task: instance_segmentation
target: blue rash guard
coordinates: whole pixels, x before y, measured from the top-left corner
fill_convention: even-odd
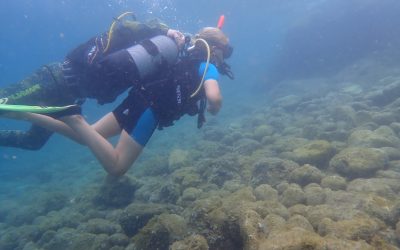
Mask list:
[[[134,96],[128,96],[113,112],[121,128],[128,132],[135,141],[144,147],[147,143],[154,132],[158,125],[158,120],[153,109],[146,104],[142,99]],[[212,79],[217,80],[219,79],[219,74],[216,66],[210,63],[204,80],[208,80]],[[202,77],[205,69],[206,62],[201,63],[198,71],[199,77]]]

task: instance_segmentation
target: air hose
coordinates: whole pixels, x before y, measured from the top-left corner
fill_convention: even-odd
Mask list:
[[[113,21],[108,33],[108,39],[106,47],[103,51],[103,53],[107,52],[110,47],[111,42],[113,34],[115,27],[119,21],[120,22],[124,17],[128,16],[132,16],[134,20],[135,18],[136,20],[135,14],[132,12],[125,12],[119,16]]]
[[[210,47],[206,40],[200,38],[195,40],[195,46],[197,42],[199,42],[203,43],[207,50],[207,59],[205,67],[200,84],[199,85],[195,92],[191,94],[190,98],[192,98],[196,96],[199,92],[204,84],[206,74],[207,74],[208,69],[210,62],[211,52]]]

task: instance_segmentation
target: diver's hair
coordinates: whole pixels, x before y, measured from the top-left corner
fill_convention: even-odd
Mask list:
[[[205,27],[200,30],[198,34],[196,34],[195,38],[201,38],[205,40],[211,45],[221,46],[224,47],[229,45],[229,40],[227,36],[218,28],[212,27]]]

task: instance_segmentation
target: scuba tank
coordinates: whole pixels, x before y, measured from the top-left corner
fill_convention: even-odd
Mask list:
[[[100,61],[95,67],[93,73],[98,78],[97,83],[92,83],[89,92],[92,93],[92,97],[96,98],[100,104],[111,102],[115,100],[117,96],[121,94],[127,89],[137,84],[143,83],[152,78],[160,72],[171,67],[177,62],[179,49],[175,42],[169,37],[163,35],[159,35],[150,39],[146,39],[131,47],[117,51],[108,55]]]
[[[147,40],[145,40],[138,44],[127,49],[126,50],[134,61],[138,71],[141,80],[146,79],[146,78],[159,70],[160,66],[165,66],[169,67],[175,64],[177,60],[179,51],[177,46],[175,42],[170,38],[166,36],[160,35]]]

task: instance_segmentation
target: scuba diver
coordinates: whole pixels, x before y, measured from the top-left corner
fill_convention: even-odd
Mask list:
[[[33,74],[20,82],[0,89],[0,104],[20,104],[29,105],[62,106],[70,104],[82,104],[86,98],[94,98],[101,104],[113,102],[118,95],[127,90],[130,86],[124,85],[112,80],[114,72],[122,69],[108,67],[104,58],[122,49],[130,47],[140,42],[158,35],[170,37],[181,47],[184,43],[184,37],[182,33],[167,26],[155,19],[145,23],[138,22],[132,12],[126,12],[115,19],[108,32],[95,37],[71,51],[66,57],[64,63],[55,63],[43,66]],[[0,130],[0,146],[34,150],[40,149],[48,140],[53,132],[32,124],[28,131],[12,130]],[[101,83],[106,81],[109,86]],[[167,39],[165,37],[158,40]]]
[[[52,117],[40,114],[12,112],[4,114],[12,119],[26,120],[47,129],[64,135],[90,148],[108,174],[115,176],[120,176],[126,173],[140,154],[156,128],[161,129],[172,125],[185,114],[193,116],[198,114],[198,128],[205,122],[204,112],[206,108],[211,114],[216,115],[222,106],[222,97],[218,83],[219,73],[234,78],[225,60],[231,56],[233,50],[229,43],[228,37],[221,31],[222,24],[217,27],[207,27],[200,30],[198,34],[193,37],[187,37],[184,51],[179,51],[178,47],[170,38],[170,43],[158,41],[162,36],[154,37],[132,47],[114,52],[105,58],[105,64],[121,70],[112,76],[118,79],[118,84],[125,85],[131,84],[132,87],[128,95],[115,110],[107,114],[92,126],[87,123],[81,114],[81,109],[79,105],[74,105]],[[106,138],[120,134],[120,138],[115,148]],[[161,62],[162,67],[154,66],[154,62]]]

